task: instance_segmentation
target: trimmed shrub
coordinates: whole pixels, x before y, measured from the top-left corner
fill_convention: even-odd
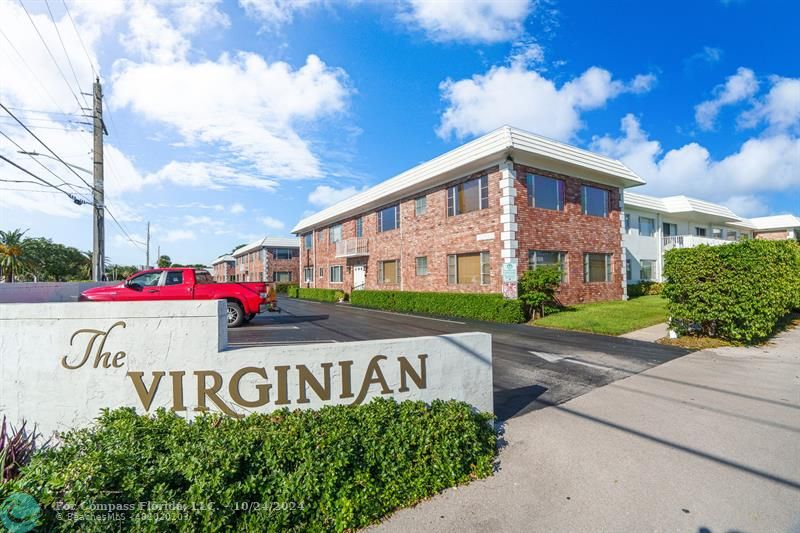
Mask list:
[[[538,268],[525,271],[519,280],[519,299],[527,308],[527,316],[534,318],[538,311],[540,317],[544,316],[547,309],[553,309],[555,306],[555,293],[561,282],[562,276],[562,272],[560,268],[548,266],[541,266]]]
[[[408,313],[416,313],[500,322],[513,323],[524,322],[525,317],[520,300],[506,299],[500,294],[494,294],[422,292],[365,290],[351,292],[350,301],[354,306]]]
[[[328,406],[319,410],[278,411],[268,414],[254,414],[240,420],[209,413],[190,422],[163,409],[153,416],[142,416],[127,408],[104,412],[94,427],[66,433],[59,447],[38,453],[8,489],[30,493],[42,507],[42,531],[108,531],[108,521],[79,520],[82,513],[97,516],[107,512],[89,509],[88,505],[116,505],[123,520],[112,522],[114,530],[161,531],[351,531],[365,526],[401,507],[412,505],[446,488],[491,474],[497,440],[488,414],[477,414],[465,403],[455,401],[401,402],[379,398],[363,406]],[[186,507],[173,512],[139,512],[138,502],[155,502]],[[63,506],[74,506],[75,514],[63,512]]]
[[[293,298],[298,298],[299,296],[299,287],[297,286],[291,286],[287,287],[287,296]]]
[[[693,248],[668,250],[665,255],[663,294],[669,300],[670,326],[680,333],[694,333],[739,342],[749,343],[770,336],[778,321],[794,308],[800,307],[800,244],[790,241],[747,240],[739,243],[717,246],[700,246]]]
[[[627,295],[630,297],[636,297],[650,295],[657,295],[662,294],[663,287],[662,283],[651,281],[641,281],[637,283],[627,285]]]
[[[286,295],[295,298],[325,302],[337,302],[343,299],[345,294],[344,291],[332,289],[310,288],[302,288],[296,287],[288,290]]]
[[[298,283],[276,283],[275,286],[277,294],[288,294],[289,289],[298,287]]]

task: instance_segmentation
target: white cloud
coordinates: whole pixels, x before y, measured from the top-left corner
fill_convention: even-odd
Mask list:
[[[365,190],[350,186],[339,189],[326,185],[319,185],[309,194],[308,199],[309,203],[321,207],[326,207],[339,202]]]
[[[239,3],[248,16],[258,21],[262,24],[264,29],[270,30],[274,30],[281,26],[292,22],[295,12],[306,10],[310,7],[322,3],[322,0],[239,0]]]
[[[233,57],[224,54],[216,61],[165,64],[120,62],[115,75],[111,103],[117,107],[127,106],[152,121],[173,126],[188,145],[199,142],[220,144],[237,156],[247,161],[264,176],[289,179],[313,178],[322,176],[319,160],[297,130],[299,126],[338,113],[344,109],[350,92],[344,70],[329,67],[315,55],[309,55],[304,65],[296,69],[283,62],[267,63],[260,55],[242,52]]]
[[[129,53],[138,54],[145,60],[160,63],[170,63],[184,60],[190,48],[190,42],[183,33],[176,29],[170,21],[161,15],[155,5],[141,1],[136,1],[129,4],[128,9],[129,18],[128,23],[129,31],[120,36],[121,43]]]
[[[709,130],[713,128],[718,114],[722,107],[740,102],[752,97],[758,90],[759,84],[753,71],[747,68],[739,67],[736,73],[727,78],[725,83],[713,88],[714,98],[698,104],[695,108],[695,118],[699,127],[704,130]]]
[[[658,195],[684,194],[720,202],[735,201],[744,206],[740,197],[752,196],[760,192],[789,190],[800,187],[800,140],[783,134],[746,140],[736,152],[718,160],[713,159],[707,149],[697,143],[691,143],[664,153],[660,142],[649,139],[634,115],[628,114],[622,120],[621,128],[623,135],[617,138],[606,136],[593,138],[591,149],[619,159],[647,181],[647,185],[641,188],[643,192]],[[756,205],[750,202],[749,207],[754,210]]]
[[[561,140],[569,140],[583,125],[580,115],[582,111],[600,108],[610,100],[625,92],[640,93],[650,89],[655,81],[655,76],[649,74],[636,76],[629,84],[612,78],[610,71],[597,67],[591,67],[579,76],[565,83],[560,87],[534,70],[530,70],[520,63],[513,63],[509,66],[494,66],[487,73],[456,81],[449,79],[440,84],[442,98],[447,104],[437,131],[439,137],[446,138],[452,135],[461,138],[471,135],[479,135],[506,124],[517,126],[540,134]]]
[[[741,114],[739,118],[739,125],[743,127],[753,127],[765,121],[770,129],[779,131],[792,130],[797,131],[800,127],[800,78],[787,78],[775,76],[771,78],[772,87],[765,97],[754,104],[753,108]]]
[[[261,223],[270,229],[279,230],[283,229],[286,225],[281,221],[271,216],[268,216],[260,218]]]
[[[689,62],[701,61],[708,63],[715,63],[720,61],[723,54],[723,50],[719,48],[715,47],[708,46],[704,46],[702,50],[694,54],[690,57],[688,59]]]
[[[543,47],[529,38],[513,44],[509,59],[510,64],[525,67],[542,63],[544,60],[544,51]]]
[[[733,196],[724,201],[723,204],[737,214],[743,217],[753,217],[765,215],[769,213],[769,208],[765,202],[755,195],[742,195],[738,196]]]
[[[169,243],[186,240],[195,240],[196,236],[194,232],[190,230],[181,229],[167,230],[166,232],[162,232],[159,228],[155,228],[153,233],[158,236],[158,242]]]
[[[241,214],[245,212],[246,211],[245,207],[241,204],[240,203],[236,203],[230,206],[230,212],[235,215]]]
[[[172,161],[161,168],[157,171],[146,176],[145,180],[150,183],[169,182],[179,185],[217,190],[221,190],[231,186],[238,186],[255,188],[267,191],[273,191],[277,185],[275,181],[250,175],[221,163],[199,162],[184,162]]]
[[[491,43],[511,41],[523,33],[525,20],[533,7],[532,0],[450,0],[446,1],[430,0],[408,0],[407,6],[400,11],[400,20],[425,32],[429,39],[436,41],[458,41]]]
[[[183,218],[184,222],[187,226],[208,226],[213,225],[219,221],[210,217],[206,216],[185,215]]]

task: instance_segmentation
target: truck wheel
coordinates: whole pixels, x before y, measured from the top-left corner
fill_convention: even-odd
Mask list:
[[[228,328],[234,328],[238,327],[244,323],[245,317],[243,310],[240,304],[236,302],[228,301],[227,304],[227,324]]]

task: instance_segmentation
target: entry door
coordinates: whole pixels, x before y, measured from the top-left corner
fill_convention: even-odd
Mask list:
[[[353,267],[353,290],[360,290],[365,288],[366,276],[366,265],[358,265]]]

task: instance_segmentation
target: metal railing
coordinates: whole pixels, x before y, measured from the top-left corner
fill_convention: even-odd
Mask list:
[[[713,246],[727,244],[734,242],[729,240],[707,237],[692,235],[672,235],[662,237],[662,241],[664,249],[679,248],[689,248],[701,245],[708,245]]]
[[[355,237],[341,240],[336,242],[336,248],[335,255],[337,258],[346,257],[350,257],[365,256],[369,255],[368,246],[368,239],[366,238]]]

